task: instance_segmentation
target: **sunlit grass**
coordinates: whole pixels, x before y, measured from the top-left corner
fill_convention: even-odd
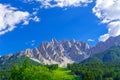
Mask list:
[[[54,80],[57,76],[57,80],[75,80],[75,76],[71,74],[71,71],[66,69],[67,68],[58,68],[57,70],[53,71],[54,75],[53,73],[53,78]]]

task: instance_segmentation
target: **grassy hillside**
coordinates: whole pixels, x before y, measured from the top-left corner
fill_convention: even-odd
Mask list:
[[[53,78],[57,78],[55,77],[59,78],[56,80],[75,80],[75,76],[71,74],[71,70],[67,70],[66,68],[60,68],[56,69],[54,72],[53,70],[54,75],[53,73]]]
[[[25,60],[20,66],[15,65],[11,70],[7,71],[3,70],[5,71],[0,71],[0,80],[76,80],[75,77],[71,72],[72,71],[65,68],[60,68],[55,66],[57,65],[53,65],[53,66],[48,68],[47,65],[45,65],[37,66],[30,63],[29,60]]]
[[[19,65],[17,66],[21,65],[27,58],[33,65],[40,65],[40,63],[38,63],[32,60],[25,56],[22,56],[18,58],[14,57],[15,58],[12,57],[9,59],[6,58],[6,56],[2,57],[1,56],[0,63],[0,70],[4,70],[8,69],[6,70],[12,69],[14,65]]]
[[[48,66],[50,65],[45,65],[37,66],[30,63],[29,60],[25,60],[20,66],[15,65],[11,70],[7,71],[0,71],[0,80],[120,80],[120,64],[118,63],[90,63],[72,64],[68,64],[67,68],[60,68],[56,65]]]
[[[120,46],[115,46],[113,47],[112,47],[109,49],[101,53],[96,54],[87,59],[82,62],[83,63],[96,62],[120,62]]]
[[[9,77],[10,79],[11,80],[120,80],[120,46],[115,46],[101,53],[96,54],[93,56],[92,56],[81,63],[79,64],[68,64],[67,68],[59,68],[58,65],[41,65],[38,63],[32,60],[25,56],[22,56],[18,58],[16,57],[12,57],[9,59],[8,59],[5,57],[0,58],[0,80],[8,80]],[[30,62],[27,62],[28,61]],[[38,66],[39,65],[41,66]]]

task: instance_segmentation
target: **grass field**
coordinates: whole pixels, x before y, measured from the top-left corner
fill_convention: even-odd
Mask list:
[[[54,77],[54,76],[58,78],[57,80],[75,80],[75,76],[71,74],[71,71],[66,69],[67,68],[58,68],[58,69],[54,71],[53,79]]]

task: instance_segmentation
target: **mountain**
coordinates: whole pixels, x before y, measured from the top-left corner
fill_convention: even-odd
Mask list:
[[[18,65],[24,64],[23,63],[26,59],[30,61],[31,63],[31,64],[35,65],[39,65],[41,64],[37,62],[32,60],[25,56],[18,56],[18,54],[9,54],[9,55],[1,57],[0,60],[0,70],[5,70],[3,69],[8,70],[12,69],[15,64]]]
[[[26,56],[35,61],[40,62],[38,63],[49,64],[59,64],[59,66],[66,66],[68,62],[69,63],[78,63],[85,59],[89,57],[88,52],[88,51],[90,48],[91,47],[87,44],[81,41],[78,41],[74,40],[74,39],[69,41],[67,40],[58,41],[54,39],[53,38],[51,42],[42,42],[40,46],[39,47],[32,50],[31,49],[27,49],[24,51],[22,51],[12,56],[13,57],[14,57],[18,58],[22,56]],[[6,58],[8,59],[12,58],[10,57]]]
[[[99,55],[101,53],[105,51],[107,54],[106,50],[114,46],[119,46],[120,44],[120,36],[116,36],[118,37],[110,37],[107,41],[103,42],[99,42],[99,43],[95,45],[97,46],[92,47],[85,43],[81,41],[73,40],[75,39],[71,40],[66,40],[58,41],[54,39],[53,38],[51,42],[42,42],[39,47],[35,48],[31,50],[32,49],[27,49],[24,51],[22,51],[18,53],[10,55],[5,56],[5,58],[0,57],[0,63],[2,59],[3,63],[4,61],[8,61],[11,60],[11,57],[15,57],[15,59],[20,58],[22,56],[24,56],[30,59],[40,63],[43,64],[58,64],[60,66],[65,66],[69,63],[79,63],[84,60],[97,54]],[[101,60],[95,57],[93,57],[95,61],[99,60],[97,61]],[[118,56],[118,55],[119,54],[115,55]],[[108,56],[104,57],[107,59],[106,57]],[[111,57],[112,59],[112,56]],[[14,61],[14,58],[13,59]]]
[[[87,52],[90,48],[86,43],[79,41],[74,40],[74,39],[70,41],[66,40],[60,41],[58,41],[54,39],[53,38],[51,42],[45,42],[41,43],[41,45],[39,47],[32,50],[28,49],[21,53],[20,54],[20,55],[24,55],[23,54],[34,60],[36,60],[41,63],[48,64],[59,64],[59,66],[66,66],[68,62],[69,63],[74,63],[74,62],[78,63],[83,60],[89,57],[87,53]]]
[[[96,54],[83,61],[82,62],[82,63],[95,62],[120,62],[120,46],[114,46],[108,49],[103,52]]]
[[[118,37],[111,37],[107,40],[104,42],[99,42],[95,45],[97,46],[92,47],[89,51],[91,55],[93,55],[104,51],[112,47],[113,46],[115,46],[120,45],[120,36],[116,36]]]

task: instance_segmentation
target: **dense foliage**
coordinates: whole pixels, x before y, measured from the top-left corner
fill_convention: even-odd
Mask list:
[[[58,68],[58,65],[57,64],[51,65],[39,65],[41,66],[31,64],[29,60],[25,60],[23,64],[18,66],[19,65],[14,65],[13,69],[9,71],[5,71],[5,70],[0,71],[0,80],[75,80],[73,75],[69,74],[71,73],[70,71],[65,69],[66,68]]]
[[[51,65],[46,65],[47,68],[51,70],[55,70],[58,69],[58,64],[53,64]]]
[[[120,80],[120,63],[89,63],[73,64],[68,64],[67,68],[59,68],[58,65],[54,64],[55,65],[47,65],[39,66],[33,65],[28,61],[30,60],[25,60],[23,64],[19,66],[17,65],[14,66],[12,70],[8,71],[2,70],[0,72],[0,80]]]
[[[78,75],[78,80],[120,80],[120,63],[85,63],[87,64],[83,63],[85,64],[68,64],[67,68],[71,70],[73,74],[74,73],[77,77]]]
[[[23,64],[23,63],[26,59],[30,61],[31,64],[36,65],[40,65],[40,63],[34,61],[25,56],[17,57],[13,56],[9,58],[11,59],[8,59],[8,56],[4,56],[0,58],[0,70],[11,70],[14,66],[15,64],[19,66],[22,64]]]
[[[79,64],[68,64],[67,68],[59,68],[57,64],[49,65],[40,65],[39,63],[35,62],[24,56],[23,56],[19,58],[12,57],[11,59],[3,62],[1,57],[0,64],[0,80],[120,80],[120,46],[115,46],[107,50],[102,53],[97,54],[92,56],[81,63]],[[14,64],[14,68],[13,66]]]
[[[29,61],[26,60],[21,67],[15,66],[14,67],[11,72],[10,80],[51,80],[52,79],[52,75],[48,68],[41,66],[36,66],[30,65]]]

